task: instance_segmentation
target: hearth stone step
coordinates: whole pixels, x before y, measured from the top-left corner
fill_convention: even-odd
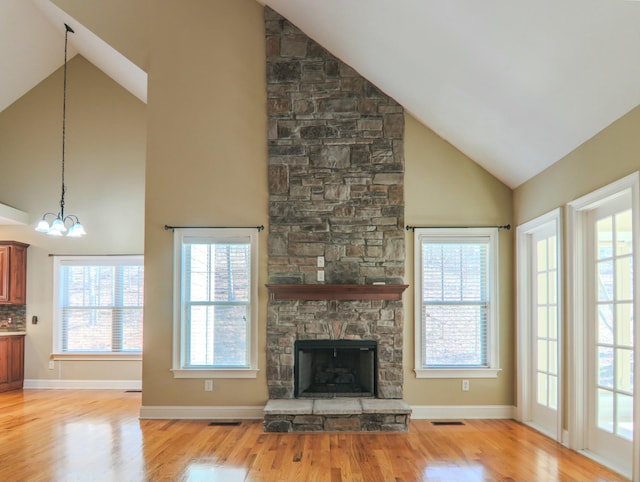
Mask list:
[[[394,399],[339,398],[335,399],[273,399],[268,401],[264,409],[264,432],[302,432],[325,431],[353,431],[357,432],[388,431],[404,432],[408,431],[411,409],[407,403],[402,400]]]

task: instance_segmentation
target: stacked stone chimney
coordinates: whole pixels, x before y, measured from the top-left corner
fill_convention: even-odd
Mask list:
[[[268,254],[269,284],[317,284],[318,256],[324,256],[325,283],[341,284],[404,283],[404,115],[402,107],[344,63],[334,57],[272,9],[265,8],[267,68],[270,222]],[[328,301],[282,300],[269,302],[267,333],[267,375],[270,398],[293,398],[293,344],[296,339],[365,339],[378,341],[378,397],[383,398],[402,398],[402,340],[403,310],[402,301],[361,300],[357,301]]]

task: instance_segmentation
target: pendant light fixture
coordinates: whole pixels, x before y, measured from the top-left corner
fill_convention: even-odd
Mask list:
[[[64,64],[63,97],[62,126],[62,150],[61,171],[62,175],[61,194],[58,213],[46,212],[36,227],[36,231],[45,233],[52,236],[61,236],[66,232],[66,236],[78,238],[84,236],[86,233],[77,216],[73,214],[65,214],[64,209],[66,188],[64,179],[65,159],[66,110],[67,69],[67,54],[68,34],[75,31],[65,23]],[[47,219],[48,217],[54,217],[50,225]]]

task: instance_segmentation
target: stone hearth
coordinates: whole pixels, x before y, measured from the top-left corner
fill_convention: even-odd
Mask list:
[[[302,432],[335,431],[366,432],[374,431],[403,432],[408,431],[411,409],[404,401],[398,400],[364,399],[343,399],[289,400],[270,400],[264,410],[264,431],[269,432]]]

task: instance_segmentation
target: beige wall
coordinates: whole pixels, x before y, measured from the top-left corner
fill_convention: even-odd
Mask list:
[[[48,254],[138,254],[143,252],[144,194],[144,166],[146,150],[146,106],[112,81],[83,58],[78,55],[68,63],[67,131],[66,154],[66,212],[78,215],[89,234],[83,239],[53,238],[32,230],[43,212],[57,210],[60,197],[62,86],[62,68],[57,71],[0,114],[0,201],[28,213],[32,223],[27,226],[0,226],[0,239],[15,240],[29,243],[27,285],[27,325],[25,378],[32,380],[137,380],[141,374],[141,362],[120,362],[116,363],[67,361],[57,362],[54,371],[47,367],[52,348],[52,259]],[[32,315],[38,315],[39,323],[35,325],[30,323]]]
[[[171,325],[172,235],[162,225],[246,225],[267,224],[266,133],[262,7],[252,0],[191,0],[187,2],[139,0],[135,2],[119,2],[121,16],[104,14],[104,2],[71,0],[56,0],[57,4],[96,31],[141,67],[150,68],[148,109],[80,57],[71,60],[67,157],[68,209],[80,215],[90,234],[81,241],[52,239],[33,232],[31,227],[0,227],[0,238],[29,242],[28,319],[37,314],[41,323],[28,326],[26,378],[90,378],[109,376],[103,365],[66,363],[53,371],[45,369],[51,349],[51,259],[48,254],[140,253],[144,248],[146,259],[144,405],[256,405],[266,400],[266,384],[263,371],[256,380],[220,380],[206,396],[199,380],[174,380],[170,372],[172,341]],[[406,119],[406,223],[414,225],[521,224],[640,168],[639,107],[539,175],[513,192],[410,116]],[[60,91],[60,70],[0,114],[0,201],[30,213],[33,223],[43,211],[54,209],[59,197]],[[405,293],[405,398],[413,405],[442,404],[508,405],[514,403],[515,376],[513,262],[513,232],[501,231],[500,353],[502,371],[497,380],[471,380],[471,392],[461,393],[458,380],[416,380],[413,373],[413,290]],[[266,312],[266,233],[260,233],[260,367],[264,371],[264,340]],[[407,232],[407,282],[413,286],[413,236]],[[139,365],[125,364],[119,379],[139,377]],[[143,214],[144,159],[147,146],[147,209]],[[146,213],[145,243],[141,226]],[[114,228],[117,221],[125,223],[122,229]]]
[[[204,392],[202,380],[174,379],[171,372],[172,334],[172,235],[163,225],[268,225],[265,59],[263,8],[253,0],[192,0],[185,2],[158,0],[149,15],[149,106],[140,103],[80,58],[70,63],[69,78],[83,86],[74,86],[69,103],[83,91],[82,114],[68,124],[68,208],[80,214],[90,234],[81,241],[52,240],[27,228],[0,227],[0,236],[32,243],[29,253],[29,316],[39,314],[41,324],[28,326],[28,378],[57,377],[59,372],[45,369],[51,346],[51,261],[47,253],[135,253],[143,251],[143,180],[146,175],[144,248],[145,258],[145,329],[143,373],[143,402],[144,406],[259,405],[266,401],[265,355],[267,230],[259,234],[259,378],[251,380],[215,380],[213,392]],[[409,115],[406,119],[406,223],[416,225],[503,224],[512,222],[512,191]],[[29,212],[35,218],[43,211],[54,208],[59,196],[59,165],[50,161],[59,151],[59,71],[0,115],[0,162],[10,175],[0,178],[0,201]],[[461,393],[459,380],[416,380],[413,371],[413,288],[405,293],[405,398],[413,405],[444,404],[511,405],[514,399],[512,232],[501,231],[500,351],[502,371],[497,379],[471,380],[471,392]],[[61,376],[78,378],[102,376],[103,367],[66,363]],[[55,0],[78,18],[110,31],[76,0]],[[407,232],[407,283],[413,286],[413,236]],[[115,235],[103,230],[98,220],[110,224],[119,217],[130,224]],[[109,180],[118,181],[119,189],[108,189]],[[38,133],[38,143],[31,142],[34,131]],[[146,140],[146,173],[143,171]],[[72,164],[77,155],[83,164]]]
[[[421,226],[459,226],[504,225],[512,222],[512,191],[494,177],[408,114],[405,129],[405,220],[408,225]],[[497,379],[470,379],[470,392],[461,392],[461,380],[435,379],[416,379],[414,372],[414,255],[413,233],[408,231],[406,237],[406,282],[411,285],[405,294],[404,358],[405,398],[411,405],[513,405],[515,397],[513,271],[513,231],[501,230],[499,238],[500,257],[499,261],[500,279],[499,306],[500,372]]]
[[[259,376],[254,380],[215,380],[213,393],[204,393],[202,380],[174,379],[171,373],[172,331],[172,234],[163,230],[164,225],[267,225],[268,215],[263,10],[252,0],[233,1],[190,1],[188,10],[171,1],[159,2],[152,31],[151,70],[149,74],[149,135],[147,169],[145,266],[146,273],[145,326],[145,354],[143,372],[143,405],[261,405],[267,400],[265,375],[266,277],[266,233],[260,234]],[[413,224],[503,224],[511,222],[511,191],[489,174],[412,118],[407,116],[406,148],[406,221]],[[512,235],[506,232],[501,235],[501,353],[503,371],[497,380],[473,380],[471,391],[463,396],[458,381],[440,380],[415,380],[413,373],[413,294],[407,294],[405,341],[405,395],[411,404],[512,404],[513,398]],[[166,32],[177,23],[182,26],[181,36],[167,36]],[[407,281],[412,284],[412,254],[407,262]],[[408,254],[412,252],[412,237],[407,234]]]
[[[174,379],[171,371],[172,353],[172,252],[173,240],[172,233],[163,229],[163,225],[228,226],[255,226],[268,224],[267,194],[265,47],[263,8],[253,0],[190,0],[186,9],[184,3],[168,0],[156,2],[156,19],[151,30],[151,69],[149,73],[149,93],[148,153],[146,174],[145,317],[143,377],[143,405],[256,405],[264,403],[267,397],[265,370],[266,282],[266,230],[259,234],[259,372],[257,380],[215,380],[213,392],[203,392],[203,380]]]

